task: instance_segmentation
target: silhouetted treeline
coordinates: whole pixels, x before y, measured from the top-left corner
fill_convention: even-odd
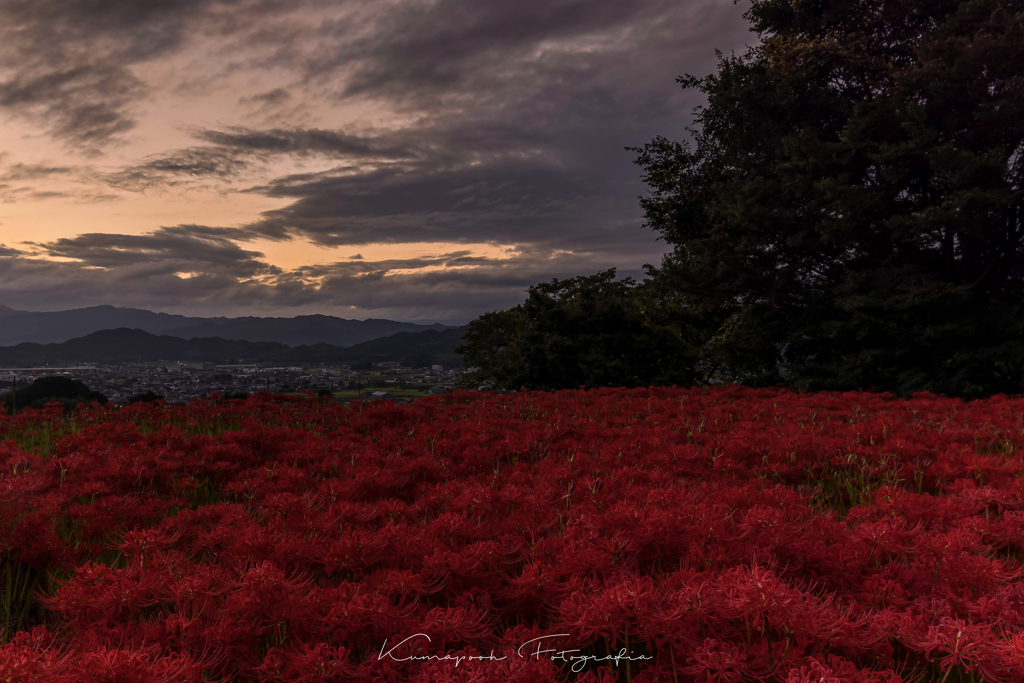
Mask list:
[[[513,388],[542,388],[730,381],[752,385],[783,384],[807,390],[878,389],[906,395],[920,390],[962,396],[1024,392],[1024,66],[1024,16],[998,0],[965,3],[928,0],[858,4],[753,0],[747,16],[762,40],[741,56],[721,56],[716,74],[678,79],[681,85],[705,95],[708,104],[695,112],[692,143],[658,138],[635,151],[649,192],[640,202],[647,224],[672,249],[644,282],[618,286],[601,274],[535,286],[523,306],[485,315],[470,324],[463,350],[468,365],[480,367],[472,381]]]
[[[27,408],[42,409],[48,403],[60,403],[68,410],[72,409],[79,403],[97,403],[104,404],[108,401],[102,393],[91,390],[81,381],[61,376],[46,376],[38,379],[25,386],[9,391],[1,397],[7,413],[10,414]]]
[[[223,363],[346,364],[397,361],[413,367],[429,366],[436,363],[454,367],[461,363],[461,357],[453,351],[464,333],[463,327],[440,331],[404,332],[348,347],[319,344],[293,347],[272,342],[251,342],[211,338],[184,339],[168,336],[156,336],[140,330],[118,329],[101,331],[61,343],[45,344],[26,343],[0,348],[0,366],[20,367],[82,363],[118,363],[170,361],[186,361]]]

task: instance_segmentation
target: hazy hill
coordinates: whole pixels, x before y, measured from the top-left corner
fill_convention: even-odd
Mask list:
[[[25,343],[0,348],[0,367],[24,367],[84,363],[107,363],[170,361],[204,361],[222,363],[252,362],[275,363],[325,363],[346,364],[381,361],[400,361],[420,366],[436,363],[452,366],[462,364],[453,349],[460,344],[464,329],[458,328],[411,333],[405,332],[349,347],[325,344],[303,345],[293,347],[274,342],[253,342],[215,338],[184,339],[165,335],[154,335],[142,330],[122,328],[97,332],[63,342],[47,344]]]
[[[85,336],[98,331],[124,328],[141,330],[157,335],[169,335],[185,339],[201,337],[216,337],[254,342],[275,342],[292,346],[324,343],[339,346],[348,346],[397,333],[450,329],[442,324],[426,325],[378,319],[362,321],[319,315],[298,316],[293,318],[266,318],[254,317],[232,318],[206,318],[158,313],[140,309],[99,306],[55,312],[34,312],[18,311],[0,305],[0,346],[9,346],[26,342],[43,344],[58,343]]]
[[[185,338],[207,337],[274,342],[295,346],[325,343],[340,346],[349,346],[403,332],[417,332],[449,329],[442,324],[425,325],[380,319],[352,320],[323,315],[308,315],[291,318],[268,318],[248,317],[229,319],[211,319],[195,324],[169,329],[164,333],[174,336]]]
[[[421,332],[402,332],[353,346],[344,350],[346,363],[400,361],[411,367],[422,367],[437,363],[449,367],[459,367],[463,365],[461,356],[454,352],[454,348],[463,343],[462,337],[466,327],[436,331],[432,330]]]

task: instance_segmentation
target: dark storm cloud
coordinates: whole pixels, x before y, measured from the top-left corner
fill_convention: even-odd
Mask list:
[[[93,153],[136,126],[134,104],[151,90],[131,72],[130,66],[160,58],[180,48],[191,27],[221,21],[230,10],[244,11],[255,17],[279,10],[283,4],[254,0],[32,0],[8,0],[0,4],[0,66],[11,74],[0,83],[0,109],[47,122],[51,135]]]
[[[19,255],[24,253],[22,251],[8,247],[4,244],[0,243],[0,257],[11,257]]]
[[[7,109],[28,116],[38,116],[49,122],[52,134],[83,148],[94,149],[107,143],[112,138],[134,128],[135,122],[127,113],[128,106],[145,91],[143,84],[129,72],[121,67],[102,64],[84,65],[67,68],[45,64],[39,64],[17,73],[10,79],[0,83],[0,109]]]
[[[355,35],[350,21],[324,22],[317,31],[325,45],[303,63],[308,78],[333,80],[339,69],[348,74],[338,96],[368,95],[420,105],[424,99],[437,106],[440,100],[459,106],[464,95],[471,105],[512,85],[529,93],[549,85],[572,86],[571,82],[536,81],[537,76],[582,78],[629,90],[630,82],[615,82],[616,72],[598,68],[610,57],[628,65],[649,64],[649,74],[635,73],[634,77],[643,81],[656,74],[659,63],[675,76],[679,67],[669,61],[696,48],[700,51],[736,45],[737,11],[721,0],[693,0],[683,3],[673,0],[520,0],[516,2],[480,2],[476,0],[441,0],[402,6],[402,11],[380,12],[372,19],[372,28]]]
[[[323,265],[303,266],[292,271],[285,277],[303,279],[329,277],[342,277],[372,274],[385,275],[395,271],[416,270],[427,268],[478,265],[501,265],[501,261],[483,257],[470,257],[468,251],[459,251],[434,256],[374,261],[353,258],[349,260]]]
[[[623,147],[641,145],[659,133],[680,138],[698,96],[681,92],[672,79],[686,69],[699,73],[713,68],[715,47],[732,47],[747,36],[740,9],[721,2],[539,0],[514,3],[481,3],[470,0],[443,0],[377,16],[372,30],[353,40],[349,23],[324,24],[319,33],[335,39],[304,63],[309,81],[327,86],[343,73],[338,98],[366,97],[421,116],[391,137],[409,140],[417,155],[398,163],[282,177],[248,191],[293,201],[289,206],[266,213],[250,227],[269,235],[300,234],[323,245],[421,241],[496,242],[591,250],[622,244],[635,255],[646,242],[646,261],[661,253],[650,232],[642,230],[637,198],[642,189],[632,155]]]
[[[155,58],[181,44],[188,23],[212,5],[235,6],[243,3],[230,0],[149,0],[142,2],[135,0],[6,0],[3,5],[3,12],[6,23],[27,33],[26,39],[34,40],[37,46],[54,48],[53,41],[80,44],[116,39],[118,56],[134,61]]]
[[[215,147],[196,147],[155,155],[142,163],[126,167],[114,173],[104,176],[104,180],[113,188],[138,192],[153,188],[168,187],[199,180],[210,179],[227,180],[235,177],[253,167],[253,160],[232,150]]]
[[[503,59],[536,45],[541,41],[564,40],[613,26],[622,26],[644,11],[649,2],[593,2],[585,0],[524,0],[514,3],[482,3],[471,0],[443,0],[435,3],[407,7],[405,12],[380,15],[373,31],[357,40],[346,40],[350,29],[345,22],[323,25],[320,34],[338,38],[336,48],[319,54],[307,63],[310,76],[331,73],[340,66],[357,65],[341,94],[349,96],[368,91],[403,97],[426,90],[446,90],[468,85],[479,71],[488,70],[498,79],[504,75],[495,66]]]
[[[286,205],[257,217],[239,216],[240,229],[177,226],[139,236],[90,234],[36,245],[37,254],[73,259],[62,263],[1,251],[0,286],[17,308],[66,308],[77,303],[112,303],[212,315],[344,311],[349,315],[466,322],[480,313],[520,303],[530,284],[620,266],[620,275],[637,275],[642,262],[657,262],[664,249],[642,225],[636,196],[644,191],[627,146],[642,145],[658,134],[682,139],[699,96],[680,91],[673,78],[685,72],[701,75],[714,69],[716,47],[728,52],[754,40],[734,3],[722,0],[522,0],[515,2],[440,0],[429,2],[202,0],[17,0],[0,4],[0,65],[10,73],[0,84],[0,109],[39,117],[54,134],[81,147],[101,148],[132,127],[140,99],[158,87],[171,94],[185,92],[182,82],[141,84],[133,67],[179,52],[192,35],[217,36],[220,61],[188,77],[204,88],[260,83],[269,89],[256,95],[227,94],[241,110],[192,124],[196,146],[160,152],[102,178],[119,189],[137,190],[176,185],[198,190],[234,188],[279,200]],[[518,253],[507,259],[484,258],[462,250],[413,259],[370,261],[356,254],[346,261],[280,272],[244,243],[257,235],[274,239],[307,238],[320,246],[335,246],[410,242],[514,245]],[[266,168],[284,158],[301,159],[312,172],[266,178]],[[311,4],[347,15],[335,21],[300,9]],[[344,107],[346,119],[333,118],[329,105]],[[232,81],[233,75],[273,78]]]
[[[285,88],[277,88],[270,91],[252,96],[240,98],[240,103],[255,103],[261,106],[280,106],[292,98],[290,94]]]
[[[361,161],[409,158],[414,152],[387,140],[387,136],[367,138],[335,131],[312,129],[285,129],[255,130],[242,127],[233,127],[227,130],[193,130],[194,137],[212,144],[154,155],[141,163],[129,166],[104,177],[107,183],[118,189],[137,191],[209,179],[224,181],[233,179],[276,157],[285,156],[296,158],[320,157],[335,159],[353,158]]]
[[[34,164],[16,163],[11,166],[4,172],[0,174],[0,180],[11,181],[37,180],[51,177],[68,175],[76,172],[76,168],[64,166],[52,166],[44,164]]]
[[[388,167],[365,173],[294,175],[252,190],[266,196],[295,200],[285,208],[264,213],[262,219],[248,226],[253,232],[299,234],[319,244],[331,246],[380,242],[439,242],[539,244],[580,247],[593,242],[648,243],[654,241],[635,224],[635,200],[615,181],[584,169],[568,170],[541,160],[502,160],[439,171],[423,165]],[[621,228],[613,235],[606,234],[608,228]]]
[[[261,261],[263,253],[241,249],[235,240],[246,237],[242,231],[230,228],[214,228],[206,226],[184,225],[162,228],[146,235],[129,235],[90,233],[43,243],[33,243],[45,256],[74,259],[84,266],[118,270],[144,263],[157,265],[169,273],[188,271],[197,268],[240,277],[249,277],[281,271]]]
[[[397,158],[411,157],[411,151],[391,144],[385,139],[376,139],[357,136],[335,131],[312,129],[274,129],[262,131],[238,127],[225,130],[202,130],[195,132],[198,138],[226,149],[241,152],[307,156]]]
[[[363,263],[341,263],[298,269],[281,275],[274,283],[273,298],[279,301],[289,301],[292,306],[315,306],[321,302],[344,306],[355,306],[362,311],[374,311],[373,315],[403,319],[441,320],[453,323],[464,323],[486,311],[508,308],[525,300],[527,287],[569,273],[592,273],[600,270],[604,258],[583,254],[571,254],[525,249],[507,259],[473,258],[472,267],[450,268],[464,258],[457,252],[416,259],[400,259]],[[315,288],[305,284],[311,277],[318,283]],[[641,275],[636,272],[624,271],[620,275]]]
[[[256,114],[265,114],[282,111],[283,107],[294,99],[291,93],[287,90],[283,88],[276,88],[270,91],[251,96],[247,96],[239,98],[238,105],[247,105],[251,107]]]
[[[19,188],[16,194],[20,194],[25,198],[32,200],[64,199],[76,196],[71,193],[59,191],[36,191],[29,188]]]
[[[364,262],[356,261],[305,267],[283,273],[255,260],[256,255],[225,254],[219,256],[173,239],[191,234],[221,236],[220,229],[210,228],[205,233],[197,226],[178,226],[144,241],[94,238],[72,245],[53,245],[53,252],[61,251],[78,260],[59,263],[0,249],[0,288],[8,305],[28,310],[57,310],[99,302],[202,315],[293,315],[304,312],[331,312],[348,316],[437,321],[462,324],[485,311],[506,308],[522,302],[529,285],[569,272],[593,272],[600,269],[600,260],[577,254],[561,254],[526,250],[507,259],[469,258],[454,252],[419,258]],[[154,260],[148,257],[160,250],[169,256],[167,260]],[[444,270],[438,267],[468,265],[472,266]],[[114,251],[131,252],[127,257]]]
[[[116,195],[99,192],[75,190],[38,190],[28,186],[14,187],[7,184],[0,184],[0,203],[15,203],[35,201],[58,200],[70,200],[81,203],[94,203],[114,201],[121,198]]]
[[[275,282],[273,296],[279,301],[289,301],[293,307],[314,306],[322,302],[345,306],[355,306],[362,311],[372,311],[374,315],[391,318],[440,320],[457,323],[464,323],[485,311],[506,308],[523,302],[526,288],[539,281],[547,280],[566,268],[591,268],[593,264],[577,258],[547,260],[525,255],[520,257],[491,263],[474,269],[432,270],[417,269],[410,273],[392,274],[387,263],[369,264],[366,269],[357,271],[348,266],[319,269],[320,281],[315,289],[305,284],[306,278],[289,272]]]

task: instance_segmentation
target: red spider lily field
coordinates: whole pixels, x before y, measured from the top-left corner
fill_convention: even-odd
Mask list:
[[[1024,680],[1024,399],[999,397],[969,402],[923,394],[907,400],[871,393],[802,394],[787,390],[716,387],[697,389],[619,389],[505,394],[458,392],[409,403],[337,404],[265,394],[244,401],[211,399],[180,406],[91,407],[65,414],[57,408],[0,418],[1,682],[379,681],[439,682],[546,681],[1014,682]]]

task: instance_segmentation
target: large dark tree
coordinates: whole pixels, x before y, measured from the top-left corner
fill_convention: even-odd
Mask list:
[[[8,413],[27,408],[42,409],[48,403],[62,403],[67,410],[71,410],[79,403],[107,403],[107,399],[102,393],[92,390],[81,381],[62,376],[46,376],[37,379],[27,386],[8,392],[1,397]]]
[[[630,278],[616,280],[614,268],[598,274],[542,283],[529,288],[527,300],[514,308],[485,314],[468,325],[463,345],[455,350],[462,354],[466,365],[477,369],[468,376],[468,382],[509,389],[554,389],[608,386],[648,386],[654,384],[691,385],[702,369],[697,365],[695,347],[687,335],[687,328],[670,314],[672,295],[650,282],[638,283]]]
[[[636,151],[652,193],[641,201],[647,223],[674,248],[657,275],[679,292],[688,310],[714,331],[704,341],[704,357],[727,366],[735,379],[753,383],[787,382],[808,389],[878,388],[903,393],[926,390],[963,395],[1024,391],[1024,193],[1024,3],[1019,1],[883,0],[753,0],[747,17],[762,40],[741,56],[720,57],[718,72],[704,78],[684,77],[678,81],[707,95],[707,106],[697,109],[692,145],[659,138]]]

